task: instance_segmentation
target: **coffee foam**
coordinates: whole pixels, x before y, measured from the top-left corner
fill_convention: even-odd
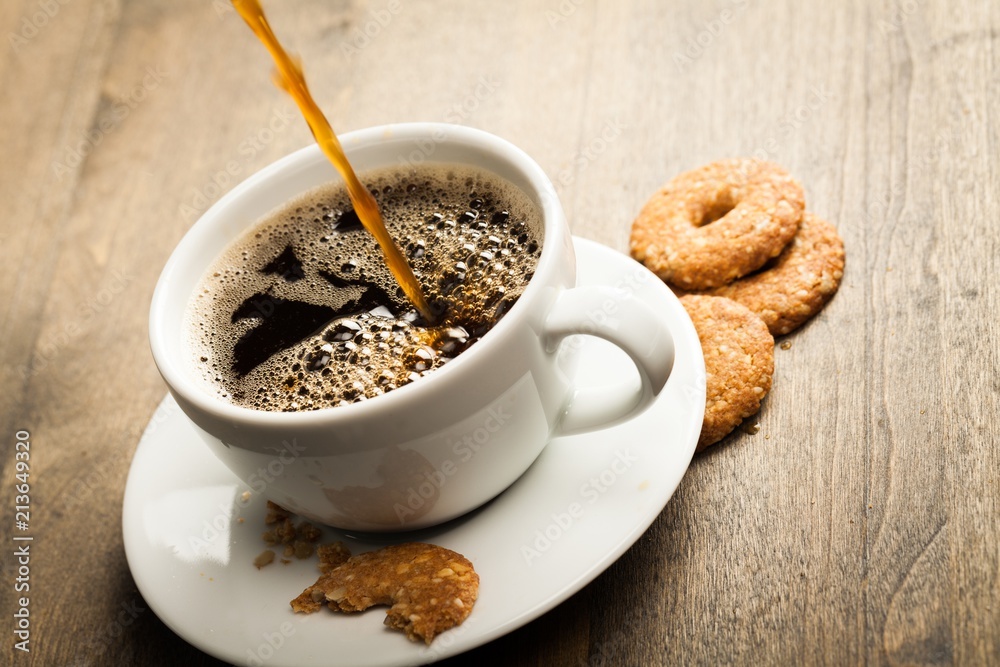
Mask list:
[[[425,327],[392,278],[371,235],[358,225],[343,184],[332,183],[309,192],[261,219],[214,261],[188,306],[185,327],[194,371],[214,393],[233,403],[254,409],[288,411],[311,410],[365,400],[410,383],[447,363],[486,333],[520,295],[537,265],[542,235],[540,211],[515,185],[479,168],[454,165],[425,165],[416,169],[388,168],[363,174],[362,179],[377,198],[387,227],[421,281],[427,300],[445,311],[439,326]],[[283,317],[289,328],[317,326],[302,339],[242,373],[246,342]],[[345,308],[353,313],[350,317],[326,317]]]

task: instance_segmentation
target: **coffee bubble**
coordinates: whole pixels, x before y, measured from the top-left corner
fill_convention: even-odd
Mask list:
[[[532,276],[541,250],[541,219],[538,209],[519,188],[482,169],[453,165],[427,165],[410,169],[388,168],[361,175],[378,202],[387,227],[408,260],[439,320],[429,327],[404,296],[384,264],[377,243],[362,226],[341,183],[328,184],[307,193],[263,217],[218,258],[204,276],[186,311],[186,326],[192,366],[212,392],[236,405],[267,411],[304,411],[349,404],[371,399],[422,378],[455,358],[486,334],[516,301]]]

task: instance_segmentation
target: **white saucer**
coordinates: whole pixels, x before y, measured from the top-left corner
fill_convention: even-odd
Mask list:
[[[592,581],[632,545],[658,515],[678,485],[692,458],[704,414],[705,370],[697,333],[679,302],[664,284],[630,258],[590,241],[575,239],[580,284],[618,285],[635,291],[650,305],[668,314],[676,349],[676,363],[666,388],[649,410],[625,424],[594,433],[553,440],[525,475],[491,503],[471,514],[438,528],[393,536],[349,535],[327,528],[323,540],[343,539],[355,554],[392,542],[428,541],[454,550],[470,558],[481,578],[479,600],[466,623],[437,637],[430,647],[408,641],[402,633],[384,628],[382,608],[351,615],[327,613],[293,614],[288,602],[319,576],[314,559],[272,564],[257,571],[251,562],[265,547],[262,539],[265,498],[256,492],[245,502],[242,494],[248,489],[204,447],[170,396],[159,406],[137,448],[126,485],[123,512],[124,543],[130,569],[146,602],[172,630],[196,647],[228,663],[272,666],[392,666],[422,664],[466,651],[508,633],[545,613]],[[601,340],[583,338],[580,384],[639,382],[625,354]]]

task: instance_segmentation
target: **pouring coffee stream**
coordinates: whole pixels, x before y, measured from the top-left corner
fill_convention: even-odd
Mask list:
[[[345,181],[350,199],[361,222],[377,241],[381,249],[387,266],[410,302],[414,305],[427,323],[434,324],[437,318],[427,302],[419,282],[405,258],[387,230],[374,197],[357,177],[328,121],[311,96],[299,62],[288,55],[271,29],[259,0],[232,0],[234,7],[257,37],[268,50],[276,64],[274,82],[293,98],[308,124],[317,143]]]

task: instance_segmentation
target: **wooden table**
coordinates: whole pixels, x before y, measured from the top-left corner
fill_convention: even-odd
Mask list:
[[[303,57],[316,97],[339,132],[396,121],[448,121],[482,128],[512,140],[537,159],[556,184],[575,233],[626,251],[630,222],[655,188],[680,171],[726,156],[759,156],[782,162],[804,184],[809,209],[837,223],[847,245],[847,270],[839,293],[825,311],[777,348],[775,380],[752,435],[740,430],[709,453],[696,457],[674,498],[640,541],[593,583],[543,618],[448,664],[603,665],[714,664],[1000,664],[1000,508],[998,228],[1000,181],[1000,10],[989,0],[811,3],[590,1],[445,2],[297,0],[268,3],[277,32]],[[184,642],[147,610],[126,565],[120,526],[123,488],[137,439],[166,390],[148,352],[146,318],[153,285],[171,249],[201,212],[235,183],[311,140],[291,104],[268,81],[269,61],[240,20],[223,0],[9,0],[0,7],[0,27],[8,39],[0,64],[0,221],[2,494],[2,663],[21,665],[219,665]],[[15,445],[19,429],[31,433],[30,654],[12,649],[16,594]]]

